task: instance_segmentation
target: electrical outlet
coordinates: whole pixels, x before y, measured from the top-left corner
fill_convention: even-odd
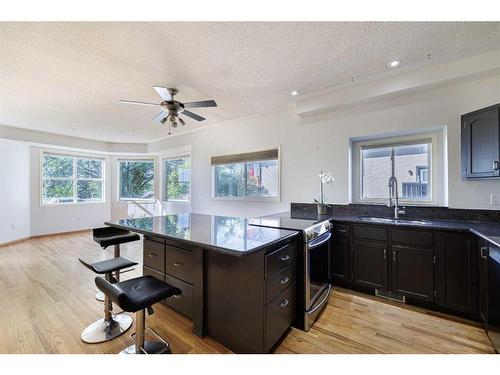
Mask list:
[[[496,194],[490,194],[490,201],[491,205],[500,205],[500,196]]]

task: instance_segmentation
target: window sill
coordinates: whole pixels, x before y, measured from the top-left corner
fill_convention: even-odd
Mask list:
[[[73,203],[75,202],[67,203],[42,203],[41,202],[40,207],[58,207],[77,206],[96,205],[102,205],[106,204],[106,201],[100,201],[98,202],[85,202]]]
[[[125,203],[123,204],[132,203],[154,203],[157,201],[154,199],[145,200],[143,199],[121,199],[116,202],[118,203]]]
[[[263,202],[278,203],[281,201],[279,197],[274,198],[260,197],[212,197],[213,202],[214,201],[228,201],[249,202]]]

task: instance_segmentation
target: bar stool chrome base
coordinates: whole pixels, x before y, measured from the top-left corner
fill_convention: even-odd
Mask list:
[[[152,341],[144,341],[144,347],[141,347],[141,351],[137,352],[136,349],[136,345],[134,344],[122,350],[119,354],[171,354],[171,351],[168,342]]]
[[[82,332],[81,337],[82,341],[89,343],[97,343],[109,341],[119,336],[127,331],[132,325],[133,320],[131,316],[124,315],[112,315],[112,319],[108,321],[101,319],[91,324]]]
[[[95,296],[96,300],[103,302],[105,301],[105,296],[103,292],[99,291],[98,291]]]

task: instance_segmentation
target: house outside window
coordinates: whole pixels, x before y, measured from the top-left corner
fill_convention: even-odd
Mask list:
[[[275,148],[269,150],[212,157],[211,159],[213,179],[213,199],[240,200],[246,200],[279,201],[280,197],[280,171],[279,148]]]
[[[439,191],[442,187],[437,184],[437,180],[440,176],[436,173],[438,163],[437,159],[438,133],[371,139],[352,142],[352,171],[353,203],[368,203],[383,204],[387,203],[389,194],[388,181],[393,174],[398,180],[398,191],[401,204],[433,205],[437,203],[437,196],[444,193]]]

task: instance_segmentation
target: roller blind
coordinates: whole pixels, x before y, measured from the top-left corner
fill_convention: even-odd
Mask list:
[[[211,157],[211,166],[237,163],[254,161],[269,160],[278,159],[278,148],[275,149],[267,150],[255,152],[234,154],[230,155],[221,156],[217,156]]]

